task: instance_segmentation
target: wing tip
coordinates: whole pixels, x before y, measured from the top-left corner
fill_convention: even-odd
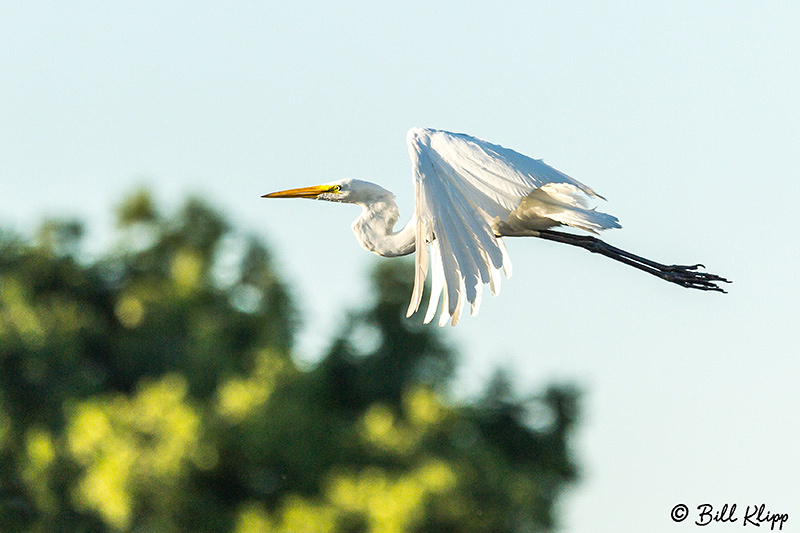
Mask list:
[[[419,127],[413,127],[408,130],[406,137],[407,143],[410,145],[418,145],[427,138],[431,136],[431,132],[436,131],[429,128]]]

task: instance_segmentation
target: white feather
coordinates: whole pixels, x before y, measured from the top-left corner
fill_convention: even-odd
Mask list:
[[[535,235],[538,230],[565,224],[592,232],[618,225],[615,217],[588,209],[584,196],[598,196],[593,190],[540,161],[470,136],[429,129],[415,128],[408,132],[407,141],[412,162],[415,191],[415,213],[401,230],[393,230],[400,214],[391,192],[376,184],[354,179],[345,179],[327,184],[271,193],[266,197],[301,197],[361,205],[363,211],[351,226],[362,248],[381,256],[394,257],[416,252],[414,286],[407,312],[409,316],[420,309],[426,276],[431,272],[432,288],[424,320],[429,323],[440,308],[439,325],[459,322],[465,304],[469,302],[471,315],[478,314],[484,285],[488,284],[493,294],[498,294],[501,284],[500,270],[509,278],[512,272],[511,263],[501,235]]]
[[[431,294],[425,322],[432,319],[441,297],[440,325],[458,322],[464,302],[470,302],[472,315],[478,313],[483,284],[489,284],[494,295],[500,290],[500,269],[510,278],[512,270],[506,247],[498,235],[526,235],[533,231],[561,225],[568,225],[591,231],[618,226],[615,217],[588,209],[583,195],[601,197],[590,188],[542,162],[502,147],[467,135],[414,127],[408,134],[407,140],[414,171],[417,224],[424,225],[426,232],[418,232],[415,287],[409,311],[418,309],[421,290],[428,268],[424,247],[431,246],[431,275],[436,287]],[[432,236],[426,240],[419,238],[423,233]]]

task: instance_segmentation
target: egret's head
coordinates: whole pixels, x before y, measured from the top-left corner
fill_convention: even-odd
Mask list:
[[[263,195],[262,198],[306,198],[337,202],[361,204],[369,204],[393,198],[392,193],[373,183],[355,179],[345,179],[326,184],[286,190]]]

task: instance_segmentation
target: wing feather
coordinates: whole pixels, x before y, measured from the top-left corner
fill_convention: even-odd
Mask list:
[[[500,290],[500,270],[510,277],[511,263],[503,241],[497,234],[498,223],[507,221],[529,195],[547,184],[563,184],[571,188],[553,189],[553,191],[579,191],[586,195],[602,198],[590,188],[544,163],[503,147],[466,135],[431,129],[414,128],[409,131],[407,140],[414,171],[416,218],[416,252],[415,285],[408,311],[409,315],[417,311],[421,302],[424,283],[429,266],[431,271],[432,289],[424,322],[432,321],[441,300],[439,325],[458,323],[464,303],[470,302],[472,315],[478,313],[483,285],[488,283],[494,295]],[[579,217],[593,210],[584,210],[580,205],[561,202],[565,208],[576,208]],[[612,227],[602,220],[597,226]]]
[[[430,303],[423,321],[426,324],[430,323],[434,317],[438,306],[433,303],[438,304],[443,291],[444,279],[444,273],[438,245],[431,247],[431,290]]]

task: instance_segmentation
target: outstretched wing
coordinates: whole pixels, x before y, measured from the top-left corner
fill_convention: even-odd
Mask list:
[[[500,269],[510,278],[511,264],[502,239],[495,234],[499,223],[506,222],[513,211],[517,217],[522,202],[535,190],[551,184],[564,184],[568,194],[581,192],[589,196],[599,196],[590,188],[538,160],[532,159],[517,152],[467,135],[414,127],[408,132],[407,140],[414,171],[416,218],[416,257],[415,284],[408,312],[408,317],[419,309],[425,279],[430,265],[432,291],[425,319],[426,324],[434,317],[440,298],[442,303],[439,324],[444,326],[450,318],[454,326],[458,321],[465,302],[470,302],[473,316],[478,313],[483,285],[488,283],[494,295],[500,289]],[[564,192],[554,186],[551,196]]]

